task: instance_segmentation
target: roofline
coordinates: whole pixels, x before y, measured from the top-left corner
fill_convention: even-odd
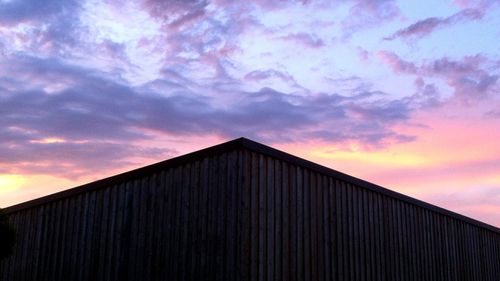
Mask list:
[[[137,169],[96,181],[73,188],[39,198],[11,206],[4,209],[6,213],[12,213],[41,205],[57,200],[73,196],[81,193],[88,192],[111,186],[122,182],[154,173],[172,167],[198,160],[199,159],[212,156],[225,152],[243,148],[259,153],[330,176],[369,190],[375,192],[436,212],[440,214],[478,226],[500,234],[500,228],[451,211],[394,191],[386,188],[318,164],[262,144],[242,137],[217,145],[173,158]]]
[[[171,167],[175,167],[183,164],[219,154],[244,147],[243,142],[243,138],[239,138],[227,142],[189,153],[129,171],[99,180],[68,189],[55,193],[35,199],[7,207],[3,209],[6,213],[12,213],[45,204],[57,200],[73,196],[82,193],[94,191],[127,181],[155,173]]]

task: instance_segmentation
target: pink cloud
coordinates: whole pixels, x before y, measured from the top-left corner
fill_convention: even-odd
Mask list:
[[[500,2],[493,0],[454,0],[453,2],[456,6],[461,8],[464,9],[469,8],[473,8],[478,9],[482,11],[486,11],[496,5],[498,6]]]
[[[361,60],[361,61],[365,62],[369,62],[370,61],[371,53],[366,50],[360,47],[357,47],[356,49],[356,53]]]
[[[434,204],[444,207],[473,218],[479,219],[485,222],[493,225],[500,226],[500,186],[483,187],[479,186],[474,186],[469,189],[459,191],[443,192],[437,192],[424,195],[423,199]]]
[[[393,52],[385,51],[380,51],[377,54],[381,62],[389,66],[395,73],[402,74],[412,74],[426,77],[439,78],[449,85],[454,91],[454,96],[466,103],[470,103],[475,99],[482,98],[492,94],[497,89],[499,80],[498,67],[485,57],[480,55],[470,56],[466,56],[459,60],[452,60],[448,58],[443,58],[419,65],[402,59]]]
[[[399,73],[405,73],[414,74],[418,71],[416,65],[410,62],[402,60],[401,58],[394,53],[386,51],[378,51],[377,55],[381,61],[389,66],[394,72]]]

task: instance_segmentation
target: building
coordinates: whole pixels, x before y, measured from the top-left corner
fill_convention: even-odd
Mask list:
[[[312,280],[426,280],[467,280],[500,281],[500,232],[498,228],[423,202],[246,139],[241,138],[229,142],[21,204],[6,209],[18,231],[18,241],[14,254],[0,264],[0,280]]]

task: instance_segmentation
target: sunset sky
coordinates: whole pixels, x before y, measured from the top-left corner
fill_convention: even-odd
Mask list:
[[[257,0],[253,1],[123,0],[0,0],[0,207],[5,207],[243,136],[366,180],[500,227],[500,1],[434,0],[420,1],[363,0],[313,1]]]

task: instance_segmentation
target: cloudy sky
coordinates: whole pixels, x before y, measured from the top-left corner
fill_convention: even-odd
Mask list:
[[[500,1],[436,0],[419,1],[365,0],[309,1],[257,0],[253,1],[137,0],[0,0],[0,208],[243,136],[497,226],[500,221]]]

